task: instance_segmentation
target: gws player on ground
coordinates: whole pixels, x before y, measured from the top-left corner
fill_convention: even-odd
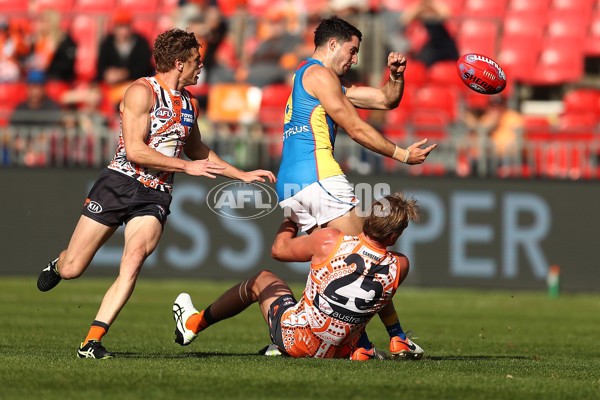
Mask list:
[[[418,208],[415,200],[406,198],[398,193],[375,202],[365,220],[363,232],[356,236],[347,236],[335,228],[324,228],[307,235],[297,236],[298,230],[296,223],[286,220],[280,226],[272,248],[273,257],[289,261],[310,261],[311,266],[305,289],[300,301],[296,301],[288,285],[272,272],[265,270],[234,286],[201,312],[196,311],[189,294],[181,293],[174,302],[173,309],[176,326],[176,342],[182,345],[189,345],[202,330],[215,323],[238,314],[257,301],[269,327],[271,340],[282,353],[295,357],[371,359],[376,356],[375,348],[365,349],[359,343],[368,321],[376,314],[389,307],[396,290],[408,274],[409,260],[402,254],[387,250],[387,246],[393,246],[410,222],[418,219]],[[423,354],[422,348],[406,338],[395,353],[401,356],[419,359]]]

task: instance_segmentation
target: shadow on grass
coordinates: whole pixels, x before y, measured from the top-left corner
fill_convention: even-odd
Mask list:
[[[447,356],[425,356],[422,360],[439,361],[462,361],[485,360],[512,359],[532,360],[536,357],[532,356],[512,355],[479,355],[461,356],[449,355]]]
[[[119,358],[156,359],[175,359],[198,358],[225,357],[247,357],[262,356],[258,353],[228,353],[214,352],[210,353],[206,352],[189,352],[178,354],[150,353],[119,352],[115,352],[115,356]]]

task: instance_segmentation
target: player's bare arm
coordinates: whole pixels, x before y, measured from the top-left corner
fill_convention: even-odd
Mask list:
[[[425,148],[420,148],[427,143],[426,139],[413,144],[406,149],[398,147],[370,125],[361,119],[354,106],[341,89],[339,79],[330,69],[314,66],[307,70],[303,79],[303,84],[308,93],[318,98],[328,115],[340,126],[344,129],[353,140],[370,150],[377,153],[408,164],[421,164],[437,145],[436,143]]]
[[[204,176],[214,178],[223,168],[216,164],[208,162],[196,163],[164,155],[148,146],[144,140],[148,132],[150,121],[150,112],[153,105],[153,93],[149,86],[141,81],[136,81],[126,91],[121,105],[122,117],[122,129],[128,160],[147,167],[172,172],[184,172],[191,175]]]
[[[387,64],[390,72],[386,83],[380,88],[376,88],[364,86],[357,86],[347,81],[342,81],[346,89],[346,95],[354,106],[359,108],[372,109],[389,110],[398,107],[402,98],[404,90],[404,72],[406,68],[406,58],[402,53],[392,52],[388,55]]]
[[[230,164],[221,158],[208,146],[202,141],[201,134],[197,124],[194,123],[184,149],[186,156],[197,163],[208,163],[219,167],[218,174],[233,179],[237,179],[246,182],[252,182],[256,181],[263,182],[267,181],[272,182],[276,181],[275,175],[270,171],[261,169],[252,171],[243,171]],[[197,102],[194,98],[192,101]]]
[[[285,219],[280,226],[276,235],[271,252],[273,258],[279,261],[298,262],[312,261],[314,263],[320,263],[326,261],[331,251],[340,239],[341,232],[337,229],[333,228],[325,228],[315,231],[309,235],[305,235],[297,236],[298,228],[296,224],[289,219]]]

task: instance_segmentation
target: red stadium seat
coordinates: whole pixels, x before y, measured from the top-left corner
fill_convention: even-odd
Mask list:
[[[508,82],[516,81],[523,82],[531,77],[531,72],[535,66],[541,50],[541,40],[538,41],[532,40],[527,41],[523,36],[516,36],[504,35],[502,41],[500,52],[497,59],[498,63],[503,67],[507,75]]]
[[[151,48],[153,47],[154,41],[158,35],[170,29],[174,28],[174,23],[170,15],[161,15],[156,22],[154,33],[149,41]]]
[[[558,121],[558,127],[560,131],[567,132],[596,132],[598,129],[600,121],[597,114],[594,112],[567,112],[560,115]]]
[[[412,106],[413,111],[416,110],[423,110],[434,113],[440,114],[451,122],[455,121],[458,115],[459,107],[458,89],[444,85],[440,85],[428,84],[418,89],[413,97]]]
[[[56,10],[60,12],[67,12],[73,9],[74,0],[39,0],[35,3],[34,8],[37,12],[48,9]]]
[[[286,109],[286,105],[292,89],[290,85],[286,84],[271,84],[262,88],[262,94],[258,118],[259,121],[268,128],[274,129],[280,132],[282,127]]]
[[[46,82],[45,87],[46,92],[48,96],[53,100],[58,103],[62,103],[62,97],[67,91],[71,89],[71,85],[65,82],[56,80]]]
[[[463,17],[469,17],[488,18],[500,21],[504,16],[507,6],[509,0],[465,0],[462,13]]]
[[[430,66],[427,70],[426,80],[428,84],[446,85],[460,89],[467,88],[461,80],[457,72],[456,61],[441,61]]]
[[[526,136],[529,134],[541,133],[544,134],[551,134],[552,129],[552,125],[548,117],[542,116],[528,115],[523,116],[523,128]]]
[[[405,72],[405,89],[410,86],[415,89],[421,86],[426,82],[427,76],[427,68],[425,64],[417,60],[408,59],[407,62],[407,66]],[[386,68],[383,78],[383,82],[387,81],[389,77],[389,72]]]
[[[572,15],[576,15],[589,18],[591,14],[594,7],[594,0],[551,0],[550,10],[564,15],[568,14]]]
[[[472,52],[487,55],[495,58],[498,52],[499,23],[493,20],[481,19],[467,19],[461,24],[456,38],[459,50],[462,54]]]
[[[551,0],[509,0],[507,11],[516,13],[525,14],[529,14],[544,15],[547,11],[549,9]]]
[[[549,40],[544,42],[538,62],[529,77],[524,80],[527,83],[534,85],[554,85],[578,82],[584,76],[583,49],[583,44],[568,40],[564,41],[560,40]]]
[[[393,109],[384,112],[384,119],[383,132],[385,136],[397,142],[401,142],[406,138],[407,132],[407,127],[413,108],[413,104],[415,93],[418,89],[415,87],[406,87],[399,106]]]
[[[5,13],[28,13],[29,2],[27,1],[3,0],[0,0],[0,12],[4,14]]]
[[[136,13],[144,12],[156,13],[159,9],[159,0],[117,0],[115,6],[121,8],[129,9]]]
[[[115,9],[116,5],[115,6],[116,0],[104,0],[100,1],[96,0],[75,0],[74,7],[74,11],[77,13],[108,13]]]
[[[600,117],[600,89],[582,88],[579,89],[572,89],[565,94],[563,98],[564,112],[569,114],[574,113],[592,113],[599,117]]]
[[[543,38],[546,21],[546,14],[522,14],[514,12],[507,12],[503,22],[503,36],[510,36],[514,38],[513,40],[539,41]]]
[[[161,3],[160,12],[164,14],[169,14],[175,10],[179,7],[179,0],[162,0]]]
[[[600,8],[591,16],[591,20],[584,43],[584,54],[590,56],[600,56]]]
[[[583,41],[588,31],[589,21],[589,15],[585,16],[581,14],[571,14],[554,13],[549,14],[546,29],[546,38],[571,40],[576,41]]]
[[[89,81],[95,78],[96,70],[96,64],[98,53],[98,46],[100,39],[99,22],[97,18],[89,14],[81,14],[75,16],[71,24],[71,33],[77,45],[77,51],[75,63],[75,69],[77,80],[85,81]]]

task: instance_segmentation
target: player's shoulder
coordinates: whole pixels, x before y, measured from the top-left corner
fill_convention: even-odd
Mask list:
[[[147,80],[143,78],[139,78],[130,85],[125,91],[123,98],[123,103],[128,104],[136,104],[142,108],[146,109],[151,107],[154,98],[153,94],[154,94],[153,88]]]
[[[393,257],[400,263],[408,265],[409,263],[408,257],[404,254],[399,252],[393,251],[389,251],[388,249],[388,254]]]

